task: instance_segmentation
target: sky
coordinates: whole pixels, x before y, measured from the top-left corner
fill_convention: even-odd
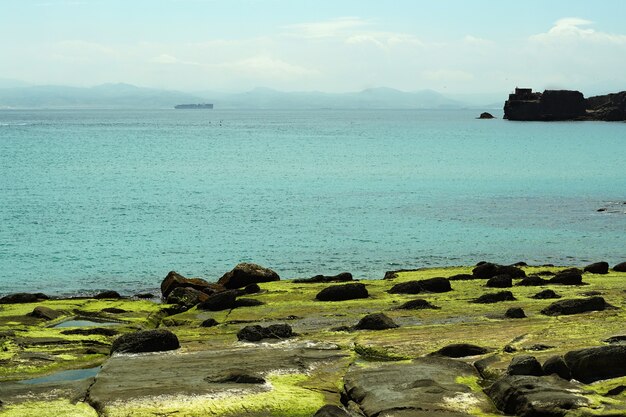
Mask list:
[[[0,0],[0,79],[20,80],[28,83],[83,86],[123,82],[140,86],[196,92],[203,91],[238,92],[263,87],[286,91],[348,92],[377,87],[388,87],[406,91],[430,89],[444,93],[467,94],[508,92],[519,85],[536,89],[555,88],[579,89],[587,95],[626,90],[626,1],[528,0],[521,2],[474,0],[171,0]]]

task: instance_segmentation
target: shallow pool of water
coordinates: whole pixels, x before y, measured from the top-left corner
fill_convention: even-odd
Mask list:
[[[114,326],[121,324],[117,322],[98,322],[90,320],[85,320],[77,319],[75,320],[68,320],[60,323],[52,327],[57,328],[82,327],[93,327]]]
[[[91,368],[72,370],[58,372],[54,374],[42,377],[19,381],[19,383],[26,384],[40,384],[52,382],[69,381],[76,381],[85,379],[96,376],[100,369],[100,366]]]

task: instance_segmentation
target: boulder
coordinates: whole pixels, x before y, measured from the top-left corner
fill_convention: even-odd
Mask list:
[[[197,290],[203,291],[204,289],[211,288],[212,284],[202,279],[198,278],[187,278],[181,275],[174,271],[170,271],[167,275],[162,282],[160,287],[163,299],[166,299],[171,292],[176,288],[181,287],[188,287],[193,288]]]
[[[609,268],[609,264],[606,262],[597,262],[588,265],[584,267],[584,271],[587,272],[595,274],[608,274]]]
[[[548,281],[550,284],[571,285],[583,285],[582,280],[582,274],[575,270],[565,270],[558,273]]]
[[[394,285],[388,292],[396,294],[417,294],[421,292],[429,292],[438,293],[447,292],[452,290],[449,280],[447,278],[439,277],[415,281],[408,281]]]
[[[360,319],[360,320],[355,327],[355,329],[360,330],[383,330],[395,328],[399,326],[390,318],[382,313],[376,313],[367,315]]]
[[[564,360],[571,373],[572,378],[585,383],[589,383],[601,380],[626,376],[626,345],[620,344],[610,345],[584,349],[567,352],[564,356]]]
[[[510,276],[506,275],[496,275],[495,277],[489,278],[486,284],[485,283],[486,287],[497,288],[508,288],[512,287],[512,279]]]
[[[524,278],[519,282],[515,285],[520,286],[540,286],[545,285],[549,283],[549,281],[537,275],[531,275]]]
[[[516,301],[516,299],[510,291],[500,291],[502,292],[484,294],[472,301],[475,303],[479,303],[484,304],[500,302],[509,301]]]
[[[245,294],[252,294],[259,293],[261,290],[260,286],[258,284],[254,283],[253,284],[247,285],[244,289]]]
[[[507,369],[507,375],[523,375],[542,376],[543,374],[542,366],[534,356],[528,355],[516,355],[511,361]]]
[[[237,298],[235,302],[235,308],[242,307],[251,307],[258,306],[266,304],[265,303],[259,300],[250,298]]]
[[[204,301],[198,304],[197,307],[200,310],[217,311],[221,311],[235,308],[236,304],[236,291],[225,291],[211,295]]]
[[[98,299],[117,299],[122,298],[120,294],[116,291],[111,290],[107,290],[99,293],[94,296],[93,298]]]
[[[156,330],[148,330],[125,334],[114,340],[111,349],[111,354],[116,353],[131,353],[154,352],[166,351],[178,349],[180,346],[177,336],[169,330],[158,329]]]
[[[62,312],[48,307],[42,306],[37,306],[29,315],[33,317],[40,318],[46,320],[53,320],[63,316],[65,314]]]
[[[472,270],[472,274],[477,278],[484,279],[488,279],[493,277],[497,275],[508,275],[512,278],[522,278],[526,276],[525,272],[521,269],[515,266],[509,265],[500,265],[492,263],[486,262],[477,266]]]
[[[450,281],[463,280],[473,280],[477,278],[473,275],[469,274],[458,274],[448,277],[449,282]]]
[[[304,279],[298,279],[292,281],[295,283],[317,283],[340,282],[344,282],[353,281],[353,277],[351,273],[347,272],[343,272],[336,275],[332,276],[317,275],[310,278]]]
[[[398,309],[412,310],[425,309],[439,309],[441,308],[432,304],[426,300],[422,299],[415,299],[407,302],[401,305]]]
[[[448,345],[431,354],[431,355],[448,357],[451,358],[460,358],[464,357],[482,355],[491,351],[489,349],[475,345],[464,343],[459,343],[455,344]]]
[[[219,284],[228,289],[233,289],[246,287],[247,285],[275,281],[279,281],[280,279],[279,275],[272,270],[253,263],[240,263],[232,270],[223,275],[218,281]]]
[[[120,308],[114,307],[108,307],[101,310],[99,311],[110,314],[121,314],[126,313],[129,311]]]
[[[40,293],[13,293],[15,294],[10,294],[0,298],[0,304],[10,304],[29,303],[36,302],[49,299],[47,295]]]
[[[209,318],[205,320],[200,324],[200,327],[213,327],[219,324],[216,320],[212,318]]]
[[[547,307],[541,310],[542,314],[551,316],[564,315],[578,314],[593,311],[601,311],[611,307],[609,304],[607,304],[603,297],[591,297],[587,298],[558,300]]]
[[[560,377],[566,380],[571,380],[571,373],[563,357],[558,355],[555,355],[550,357],[546,360],[542,366],[542,370],[545,375],[550,375],[555,374]]]
[[[623,262],[618,264],[613,267],[613,270],[617,272],[626,272],[626,262]]]
[[[210,297],[206,293],[191,287],[178,287],[169,293],[166,299],[166,303],[171,304],[176,304],[184,306],[190,308],[202,302],[206,301]]]
[[[591,405],[589,400],[583,396],[579,387],[554,375],[550,376],[508,375],[499,379],[485,391],[491,398],[498,409],[507,414],[522,417],[553,417],[569,415],[572,410]]]
[[[488,112],[482,112],[478,118],[479,119],[494,119],[494,116]]]
[[[351,417],[351,415],[342,408],[338,406],[334,405],[327,405],[329,404],[323,406],[317,410],[313,417]]]
[[[508,309],[505,313],[505,317],[507,318],[518,319],[525,318],[527,317],[523,309],[519,307],[513,307]]]
[[[532,296],[531,298],[538,299],[558,299],[562,297],[559,295],[554,291],[550,289],[546,289]]]
[[[286,324],[275,324],[267,327],[263,327],[259,325],[254,325],[246,326],[237,333],[238,340],[243,341],[257,342],[263,339],[283,339],[295,336],[290,325]]]
[[[150,293],[138,293],[134,295],[135,298],[144,299],[149,299],[156,298],[156,296],[154,294]]]
[[[369,294],[364,284],[360,283],[350,283],[348,284],[336,285],[325,288],[316,295],[316,299],[320,301],[342,301],[346,300],[367,298]]]

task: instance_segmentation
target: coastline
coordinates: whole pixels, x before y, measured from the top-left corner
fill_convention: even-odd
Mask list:
[[[529,354],[545,365],[548,358],[572,356],[568,352],[589,349],[618,349],[611,367],[621,373],[624,337],[625,273],[609,270],[607,274],[550,266],[473,266],[390,271],[383,280],[355,280],[344,274],[333,277],[318,276],[309,281],[278,280],[265,268],[254,266],[260,281],[250,282],[235,269],[220,280],[221,287],[170,273],[161,288],[170,295],[180,287],[177,305],[171,295],[170,304],[130,298],[102,298],[40,299],[31,303],[0,304],[0,402],[0,415],[150,416],[165,412],[199,415],[208,410],[217,415],[258,416],[311,416],[324,405],[335,406],[333,416],[351,415],[358,410],[368,416],[384,412],[390,406],[378,396],[390,387],[388,378],[418,378],[417,373],[430,369],[432,380],[420,388],[392,388],[397,402],[406,402],[406,410],[426,409],[433,415],[496,415],[509,405],[498,403],[492,387],[515,382],[509,371],[516,357]],[[626,395],[608,393],[626,383],[626,371],[620,375],[600,375],[602,382],[577,383],[553,376],[530,376],[543,384],[536,392],[570,392],[577,405],[567,412],[551,404],[564,414],[591,412],[606,416],[626,411]],[[110,353],[117,339],[155,329],[172,332],[180,347],[152,353]],[[548,307],[562,300],[599,300],[605,302],[579,314],[546,314]],[[326,288],[349,285],[365,287],[367,294],[341,301],[322,301],[320,294]],[[446,394],[416,405],[415,392],[437,386],[446,386]],[[483,295],[509,291],[515,300],[483,304],[475,301]],[[461,356],[432,353],[460,344],[475,346]],[[511,286],[487,286],[493,276],[510,275]],[[84,368],[86,373],[56,381],[55,374]],[[559,299],[532,298],[547,289],[558,293]],[[522,308],[524,318],[506,317],[510,308]],[[390,321],[377,315],[369,325],[364,317],[382,312]],[[46,376],[53,378],[42,382],[24,382]],[[533,415],[516,408],[512,415]],[[45,408],[35,397],[47,396]],[[412,300],[415,309],[399,308]],[[207,296],[199,305],[193,298]],[[254,382],[236,382],[244,377]],[[32,312],[40,306],[40,316]],[[66,322],[69,327],[53,327]],[[605,372],[601,365],[594,372]],[[117,296],[111,292],[100,297]]]

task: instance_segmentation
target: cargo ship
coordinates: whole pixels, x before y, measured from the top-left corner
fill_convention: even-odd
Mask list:
[[[175,109],[213,109],[213,104],[208,104],[204,103],[202,104],[182,104],[174,106]]]

